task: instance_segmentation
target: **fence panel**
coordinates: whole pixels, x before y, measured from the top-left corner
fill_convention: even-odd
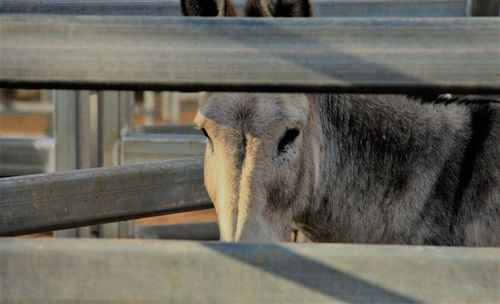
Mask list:
[[[34,87],[183,90],[249,91],[340,92],[406,93],[419,91],[436,92],[491,94],[500,92],[500,18],[360,19],[292,19],[240,18],[220,20],[212,18],[183,18],[94,16],[0,15],[0,87]]]

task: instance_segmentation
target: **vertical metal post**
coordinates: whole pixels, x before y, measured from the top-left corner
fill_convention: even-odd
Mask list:
[[[93,139],[90,143],[90,148],[92,152],[90,154],[90,161],[93,167],[98,167],[98,127],[99,121],[98,123],[99,118],[98,111],[99,111],[98,106],[99,108],[98,99],[98,95],[96,91],[89,92],[89,102],[90,124],[89,128],[90,136]]]
[[[179,124],[180,120],[180,92],[161,92],[161,115],[163,122],[170,124]]]
[[[121,140],[122,136],[131,129],[132,125],[131,119],[133,112],[133,106],[134,96],[133,92],[101,91],[98,96],[99,101],[98,154],[98,165],[103,167],[114,166],[122,164],[122,147]],[[133,227],[133,221],[127,221],[129,222],[112,223],[99,226],[99,233],[100,237],[110,238],[129,237],[132,235]]]
[[[92,159],[91,155],[96,153],[92,149],[94,140],[91,135],[91,129],[92,119],[90,113],[89,91],[81,91],[56,90],[53,94],[55,107],[54,118],[55,162],[55,171],[61,171],[81,169],[95,167],[95,163],[92,163]],[[54,233],[54,237],[91,237],[90,227],[81,227],[81,228],[58,231]]]
[[[53,108],[52,115],[52,119],[50,119],[46,130],[46,134],[49,136],[53,136],[54,132],[54,114],[55,116],[54,95],[53,97],[54,90],[49,90],[44,89],[40,90],[40,102],[43,104],[52,104]]]
[[[156,96],[155,92],[149,91],[144,91],[143,99],[144,109],[144,125],[154,125],[155,121],[155,102]]]

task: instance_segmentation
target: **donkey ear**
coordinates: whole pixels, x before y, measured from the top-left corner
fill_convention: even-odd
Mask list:
[[[218,9],[216,0],[181,0],[181,6],[182,12],[184,16],[218,16]]]
[[[310,5],[309,0],[269,0],[269,10],[272,16],[277,17],[312,17],[312,10]]]

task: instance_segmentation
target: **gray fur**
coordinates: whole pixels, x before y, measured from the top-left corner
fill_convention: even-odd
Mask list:
[[[498,246],[500,242],[500,109],[499,103],[463,104],[424,103],[402,96],[318,95],[315,102],[317,114],[320,118],[325,142],[325,150],[322,156],[322,194],[319,201],[311,202],[312,207],[295,219],[313,240],[343,242],[487,246]],[[473,112],[479,108],[486,109],[492,113],[491,121],[481,122],[491,125],[474,158],[466,157],[467,144],[475,141],[472,120]],[[463,184],[462,167],[473,166],[472,176]],[[456,198],[457,192],[463,194]]]
[[[291,221],[296,223],[313,241],[328,242],[416,244],[467,246],[500,246],[500,106],[499,102],[444,101],[434,97],[421,98],[398,95],[335,95],[211,93],[202,101],[195,123],[211,137],[205,155],[205,184],[217,210],[223,241],[282,241],[288,239]],[[310,12],[299,8],[308,1],[275,1],[251,0],[246,9],[262,16],[285,11],[281,5],[298,4],[291,9],[295,14],[307,16]],[[298,129],[301,134],[281,151],[277,147],[288,129]],[[233,12],[230,1],[222,1],[219,6]]]

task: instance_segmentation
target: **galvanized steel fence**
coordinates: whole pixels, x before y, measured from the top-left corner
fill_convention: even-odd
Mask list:
[[[201,155],[205,144],[198,135],[166,135],[136,132],[130,118],[132,98],[131,92],[106,90],[195,90],[384,93],[443,93],[500,94],[500,21],[498,17],[462,18],[466,16],[498,16],[498,1],[414,1],[375,0],[371,1],[324,0],[315,2],[315,13],[321,17],[369,17],[364,19],[342,18],[298,19],[294,20],[178,18],[178,1],[4,1],[0,3],[0,88],[55,88],[55,139],[38,143],[39,149],[25,154],[28,159],[33,154],[49,163],[48,151],[55,150],[55,169],[62,172],[0,179],[0,235],[6,236],[68,228],[209,207],[210,203],[202,183],[202,160],[198,158],[129,165],[123,164],[176,156]],[[0,243],[0,300],[11,301],[45,300],[122,301],[236,301],[363,301],[367,300],[404,302],[469,300],[498,301],[498,249],[446,249],[391,247],[280,245],[186,245],[172,244],[140,242],[124,243],[62,240],[49,242],[2,239]],[[99,280],[99,288],[85,287],[86,291],[98,291],[78,295],[70,284],[84,277]],[[31,268],[65,286],[57,293],[50,282],[29,281]],[[215,293],[212,285],[197,285],[200,295],[188,292],[188,282],[205,283],[213,277],[225,288]],[[17,152],[9,147],[26,144],[3,138],[0,161]],[[127,227],[108,226],[108,236],[127,236]],[[147,278],[145,285],[133,280],[119,280],[130,271]],[[180,272],[158,266],[162,263],[178,263]],[[248,289],[239,291],[236,282],[242,275]],[[74,272],[56,266],[60,263],[72,263]],[[260,280],[270,288],[256,288],[255,282]],[[178,253],[166,259],[162,250]],[[107,273],[121,268],[118,278]],[[101,90],[96,93],[66,89]],[[464,276],[450,281],[451,273]],[[90,135],[97,126],[97,141]],[[146,254],[151,260],[138,262]],[[139,287],[137,294],[127,292]],[[448,283],[439,285],[439,277]],[[230,271],[222,270],[228,262]]]

